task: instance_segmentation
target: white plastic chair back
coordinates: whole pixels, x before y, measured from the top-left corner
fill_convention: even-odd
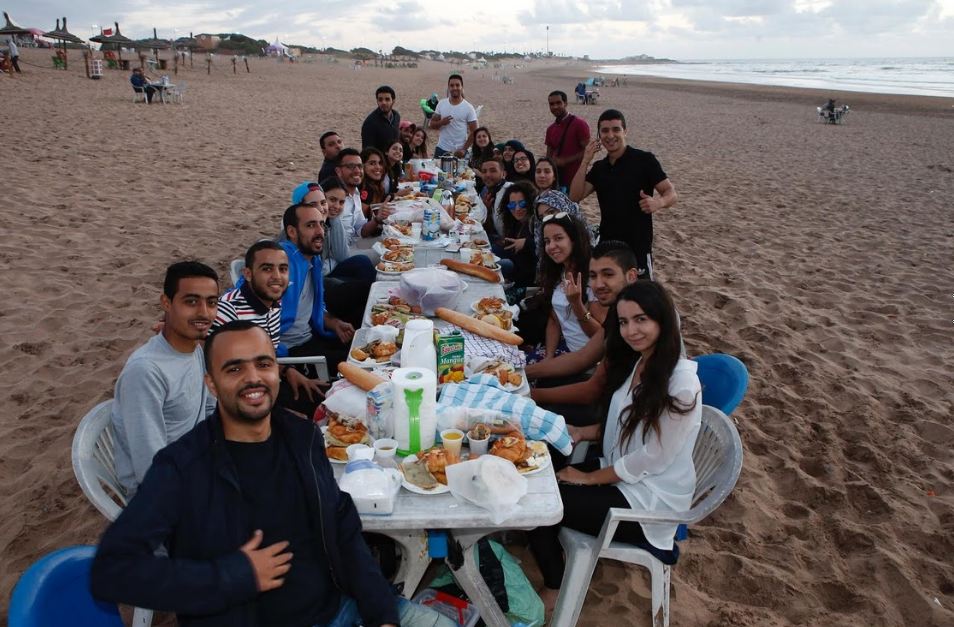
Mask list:
[[[480,105],[476,107],[475,111],[476,117],[478,118],[478,122],[479,124],[479,119],[482,112],[484,108],[484,105]]]
[[[696,523],[712,513],[730,494],[740,475],[743,455],[741,439],[732,421],[718,409],[703,404],[702,424],[693,451],[693,458],[697,479],[691,508],[685,512],[642,512],[619,508],[610,508],[600,536],[596,537],[566,528],[560,530],[560,540],[567,555],[567,563],[560,594],[550,627],[573,627],[578,620],[597,561],[604,557],[644,566],[650,571],[652,624],[668,627],[671,567],[664,564],[647,551],[632,545],[611,540],[620,522],[645,520],[655,522]]]
[[[237,284],[242,275],[242,272],[245,266],[244,258],[233,259],[230,265],[230,275],[232,282],[233,286],[237,286]]]
[[[114,465],[114,433],[111,421],[111,408],[114,400],[108,400],[97,405],[81,420],[73,439],[71,456],[74,473],[83,492],[100,513],[112,522],[126,504],[127,500],[119,484]]]
[[[100,513],[110,521],[114,521],[128,501],[120,488],[114,464],[115,436],[111,422],[111,408],[114,400],[107,400],[97,405],[80,421],[73,439],[71,454],[74,473],[83,492]],[[141,608],[134,608],[132,627],[149,627],[152,623],[153,611]]]

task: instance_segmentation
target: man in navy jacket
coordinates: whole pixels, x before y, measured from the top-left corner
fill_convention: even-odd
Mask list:
[[[362,538],[360,520],[349,494],[339,491],[325,452],[322,434],[315,424],[273,408],[279,378],[274,349],[267,333],[252,321],[232,321],[213,332],[205,342],[206,382],[219,401],[216,412],[186,435],[157,454],[135,497],[105,532],[92,567],[92,592],[97,598],[175,613],[183,627],[303,626],[358,623],[372,627],[403,624],[436,626],[446,624],[438,614],[395,597]]]

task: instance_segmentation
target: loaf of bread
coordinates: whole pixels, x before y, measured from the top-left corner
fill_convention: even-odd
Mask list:
[[[338,372],[348,381],[365,391],[370,391],[375,388],[378,384],[386,382],[386,380],[375,374],[356,365],[343,361],[338,364]]]
[[[499,283],[501,279],[498,272],[487,267],[475,264],[467,263],[457,260],[445,258],[441,260],[441,264],[452,270],[494,283]]]
[[[524,342],[521,337],[511,332],[506,331],[497,326],[482,321],[463,313],[440,307],[435,310],[435,314],[440,318],[472,333],[508,344],[518,346]]]

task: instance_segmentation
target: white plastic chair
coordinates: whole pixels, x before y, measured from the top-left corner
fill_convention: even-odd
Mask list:
[[[98,404],[82,418],[73,437],[71,456],[74,473],[83,492],[98,511],[110,521],[114,521],[128,502],[119,484],[115,469],[115,436],[111,421],[111,408],[114,401],[108,400]],[[134,608],[132,626],[137,627],[147,627],[152,624],[153,610]]]
[[[135,104],[140,102],[147,103],[147,95],[145,91],[145,87],[140,89],[134,89],[134,93],[133,102]]]
[[[238,258],[231,261],[230,266],[230,276],[233,286],[237,286],[237,284],[242,275],[242,272],[245,266],[244,258]]]
[[[601,558],[609,558],[643,566],[651,572],[651,608],[653,625],[669,626],[669,613],[671,567],[664,564],[647,551],[630,544],[612,541],[620,522],[680,523],[689,524],[698,522],[713,512],[733,490],[741,471],[743,453],[741,439],[732,421],[718,409],[704,405],[701,426],[692,455],[697,478],[691,509],[685,512],[644,511],[624,508],[610,508],[600,534],[597,538],[565,527],[560,530],[560,540],[566,554],[567,562],[559,596],[550,627],[572,627],[577,623],[597,561]]]
[[[180,81],[175,85],[166,90],[169,100],[178,104],[182,104],[183,99],[183,95],[186,90],[187,86],[185,81]]]

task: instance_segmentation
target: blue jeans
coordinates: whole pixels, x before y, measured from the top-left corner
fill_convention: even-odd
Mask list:
[[[402,597],[396,597],[397,601],[400,624],[405,627],[457,627],[456,622],[429,608],[413,603]],[[317,625],[314,627],[354,627],[362,624],[356,602],[352,598],[342,596],[338,613],[332,621],[324,625]]]

